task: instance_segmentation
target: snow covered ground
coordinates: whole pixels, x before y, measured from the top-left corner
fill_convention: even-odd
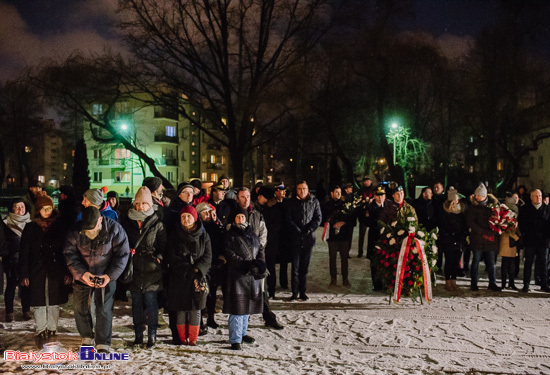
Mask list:
[[[94,373],[139,374],[328,374],[550,374],[550,295],[538,292],[525,294],[509,291],[498,293],[486,291],[487,280],[481,280],[479,293],[468,291],[468,278],[459,280],[463,291],[452,293],[445,291],[441,283],[434,288],[434,301],[431,305],[415,303],[405,296],[398,305],[388,305],[388,296],[372,293],[367,259],[357,259],[355,240],[350,263],[351,289],[340,286],[329,288],[328,255],[327,245],[319,240],[311,261],[307,302],[289,302],[290,292],[279,292],[278,299],[272,300],[272,306],[285,329],[280,331],[265,328],[260,314],[252,316],[249,334],[257,339],[255,344],[245,345],[241,351],[228,350],[227,316],[220,314],[216,318],[221,327],[200,338],[198,347],[177,347],[170,345],[169,329],[162,320],[159,335],[160,343],[152,350],[131,348],[129,343],[134,340],[129,303],[116,303],[113,338],[113,351],[131,353],[129,362],[99,362],[112,365],[109,371],[65,370],[59,373],[89,374]],[[3,323],[4,312],[3,297],[0,302],[0,348],[23,351],[36,350],[32,322],[22,322],[20,310],[16,311],[16,322]],[[58,337],[64,348],[77,351],[80,343],[70,303],[63,308]],[[0,374],[34,371],[21,371],[21,363],[0,361]]]

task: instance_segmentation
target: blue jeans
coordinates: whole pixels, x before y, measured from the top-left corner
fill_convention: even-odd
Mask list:
[[[478,278],[478,270],[481,259],[483,259],[486,266],[489,279],[489,284],[496,284],[496,273],[495,260],[496,256],[495,252],[477,250],[473,249],[473,258],[470,272],[471,272],[471,286],[477,286]]]
[[[544,287],[548,286],[548,271],[547,267],[548,259],[548,253],[549,249],[541,247],[526,247],[525,250],[524,277],[524,287],[528,286],[530,282],[533,263],[536,261],[535,269],[539,271],[541,280],[541,286]]]
[[[249,318],[250,314],[244,315],[234,315],[230,314],[228,322],[229,334],[229,340],[231,344],[236,343],[242,343],[242,337],[246,335],[248,326]]]
[[[144,293],[131,291],[132,305],[132,314],[135,333],[142,333],[144,321],[144,312],[147,311],[148,321],[147,319],[148,333],[155,332],[158,326],[158,313],[157,292],[153,291]]]
[[[114,293],[116,289],[116,281],[112,281],[103,288],[93,288],[78,282],[73,283],[74,315],[77,328],[80,335],[83,339],[95,339],[95,346],[110,346],[111,342],[114,297]],[[91,310],[91,298],[94,299],[96,323],[94,328]]]
[[[293,256],[292,265],[291,280],[292,294],[304,293],[306,292],[307,282],[307,277],[313,245],[309,246],[301,246],[299,245],[297,249],[294,249]]]

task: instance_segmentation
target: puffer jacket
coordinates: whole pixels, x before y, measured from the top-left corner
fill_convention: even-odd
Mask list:
[[[129,245],[127,236],[122,226],[115,221],[106,217],[103,217],[102,227],[97,237],[93,240],[89,239],[80,228],[78,222],[74,229],[68,233],[63,252],[69,269],[74,279],[78,282],[86,271],[96,275],[100,275],[107,274],[112,281],[118,279],[124,270],[128,260],[129,254]]]
[[[228,263],[226,282],[224,285],[224,299],[223,312],[229,314],[237,315],[258,314],[263,312],[263,293],[262,286],[263,280],[257,280],[250,273],[246,272],[245,262],[257,259],[263,260],[265,256],[258,239],[250,225],[243,230],[232,224],[226,235],[225,255]]]
[[[179,225],[170,233],[166,253],[169,271],[169,281],[168,288],[166,292],[166,305],[168,310],[177,311],[187,311],[204,309],[206,305],[206,295],[201,300],[197,301],[193,295],[195,277],[199,278],[207,274],[212,262],[212,252],[210,238],[200,220],[196,222],[198,227],[192,232],[188,232]],[[199,270],[196,274],[194,271],[195,268]]]
[[[322,216],[319,202],[315,197],[308,195],[304,201],[295,197],[287,201],[285,217],[286,217],[286,224],[288,224],[290,233],[290,240],[293,246],[297,246],[301,241],[303,246],[313,246],[315,243],[314,231],[318,228],[322,220]]]
[[[161,263],[166,248],[167,238],[166,232],[162,223],[155,213],[144,220],[141,229],[136,220],[126,219],[122,225],[127,234],[130,247],[136,250],[134,255],[132,255],[133,275],[132,281],[128,285],[128,290],[135,292],[154,292],[162,290],[162,270]],[[137,249],[135,246],[138,240],[142,235],[144,236],[139,243]]]
[[[491,229],[489,221],[492,215],[492,209],[488,205],[498,205],[499,203],[498,199],[489,193],[486,200],[488,200],[486,206],[476,200],[474,194],[470,198],[470,205],[466,214],[468,226],[470,231],[470,239],[471,249],[486,252],[497,252],[499,249],[500,239],[498,234]]]

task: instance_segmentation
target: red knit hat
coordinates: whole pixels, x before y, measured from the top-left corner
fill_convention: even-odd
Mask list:
[[[196,210],[193,206],[189,205],[186,205],[181,209],[179,213],[181,218],[181,216],[182,214],[187,213],[191,214],[196,222],[198,219],[198,215]]]

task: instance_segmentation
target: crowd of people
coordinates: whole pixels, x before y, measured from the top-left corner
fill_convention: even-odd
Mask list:
[[[306,301],[308,271],[317,228],[324,227],[323,237],[328,243],[330,287],[338,285],[337,257],[340,256],[340,273],[343,287],[351,287],[348,269],[354,227],[359,223],[358,257],[373,259],[380,232],[379,221],[390,223],[411,212],[428,231],[439,227],[438,246],[441,250],[437,266],[443,271],[448,291],[459,290],[455,280],[470,269],[471,290],[478,291],[479,263],[484,260],[491,290],[516,289],[521,249],[525,259],[522,292],[529,292],[532,266],[535,262],[535,282],[548,293],[548,256],[550,225],[550,207],[537,188],[527,195],[525,190],[507,194],[505,204],[519,219],[518,231],[497,235],[489,225],[492,208],[501,203],[481,184],[470,197],[465,197],[452,187],[445,190],[441,183],[423,189],[419,197],[409,204],[401,186],[375,186],[369,177],[364,178],[356,195],[352,183],[330,187],[327,198],[318,200],[310,191],[307,181],[299,181],[289,198],[285,185],[232,188],[228,178],[224,176],[206,192],[200,180],[181,183],[169,200],[159,177],[147,177],[137,192],[130,207],[124,208],[116,192],[90,188],[79,200],[71,186],[61,186],[58,208],[37,182],[30,185],[27,196],[13,200],[0,233],[0,253],[6,278],[5,299],[6,322],[13,321],[15,293],[18,286],[24,320],[35,319],[38,344],[56,335],[61,305],[73,294],[75,323],[84,345],[94,345],[99,352],[109,352],[111,343],[114,299],[127,300],[126,292],[130,293],[135,340],[132,344],[153,347],[156,343],[159,309],[167,313],[173,344],[194,346],[209,327],[217,329],[216,314],[217,291],[221,287],[223,298],[223,313],[228,314],[229,341],[233,350],[241,349],[243,343],[252,343],[256,340],[247,333],[250,314],[262,314],[266,327],[284,329],[269,305],[278,290],[290,288],[292,301]],[[384,290],[374,261],[370,265],[374,291]],[[496,255],[502,257],[501,286],[496,285]]]

